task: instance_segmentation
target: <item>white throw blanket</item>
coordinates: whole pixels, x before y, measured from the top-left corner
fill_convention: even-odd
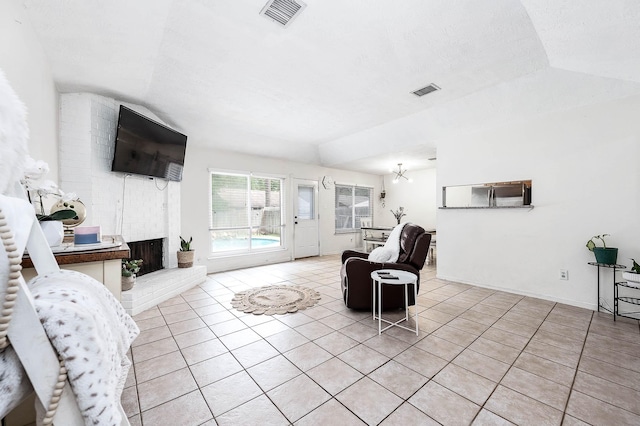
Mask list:
[[[63,357],[68,373],[68,378],[75,395],[86,425],[120,425],[119,402],[130,365],[126,352],[139,333],[139,329],[133,320],[105,286],[92,278],[75,271],[60,270],[58,272],[37,277],[30,281],[29,285],[34,295],[36,309],[47,334],[57,352]]]
[[[45,330],[57,352],[63,357],[68,373],[68,378],[86,425],[120,425],[121,417],[118,405],[130,365],[126,353],[131,343],[139,333],[137,325],[111,293],[99,282],[79,272],[62,270],[51,274],[34,278],[30,283],[36,309]],[[10,345],[0,355],[0,413],[7,414],[30,390],[30,386],[23,369]]]
[[[384,245],[373,250],[368,256],[368,260],[375,262],[386,263],[384,262],[394,263],[398,260],[400,253],[400,238],[406,222],[398,225],[393,229]]]

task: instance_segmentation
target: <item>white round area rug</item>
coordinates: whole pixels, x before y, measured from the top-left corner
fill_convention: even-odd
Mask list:
[[[231,301],[231,305],[236,309],[243,312],[258,315],[263,314],[268,315],[292,313],[311,307],[317,303],[321,298],[320,294],[314,290],[303,286],[277,285],[265,286],[236,293]]]

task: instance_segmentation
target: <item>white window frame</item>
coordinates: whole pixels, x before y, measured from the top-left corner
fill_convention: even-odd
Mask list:
[[[280,251],[286,248],[285,240],[286,236],[286,213],[285,208],[287,177],[283,175],[279,175],[267,173],[217,169],[208,168],[209,210],[209,230],[210,234],[209,257],[216,257],[234,255],[246,255],[264,252]],[[280,180],[280,245],[276,247],[257,248],[252,246],[250,237],[249,239],[249,249],[244,248],[224,250],[212,250],[211,237],[211,233],[218,231],[229,230],[248,229],[251,236],[253,227],[251,221],[251,214],[252,210],[251,201],[251,178],[268,178]],[[238,227],[225,227],[213,228],[213,194],[212,181],[213,175],[221,175],[246,177],[248,185],[247,190],[247,204],[248,226]]]
[[[334,198],[334,224],[335,234],[357,233],[360,232],[360,227],[355,226],[358,217],[371,217],[373,220],[374,208],[374,186],[340,183],[335,183]],[[354,226],[350,228],[340,228],[336,227],[337,221],[337,212],[338,206],[335,205],[337,192],[340,187],[345,188],[351,188],[352,192],[352,202],[351,221]],[[355,212],[356,207],[355,198],[356,189],[364,189],[369,190],[369,196],[370,214],[367,216],[357,216]]]

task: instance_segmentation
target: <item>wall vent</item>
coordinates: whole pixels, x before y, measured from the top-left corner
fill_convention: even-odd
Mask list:
[[[260,13],[262,15],[285,27],[289,26],[293,19],[299,15],[306,6],[306,4],[300,1],[288,0],[269,0]]]
[[[441,89],[438,86],[432,83],[427,86],[412,92],[415,95],[420,97],[436,91]]]

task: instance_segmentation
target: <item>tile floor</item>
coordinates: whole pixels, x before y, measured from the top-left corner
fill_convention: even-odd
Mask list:
[[[345,309],[339,287],[339,256],[322,257],[210,275],[204,284],[134,317],[142,330],[132,349],[133,366],[123,394],[123,403],[132,425],[356,425],[367,424],[398,425],[504,425],[515,424],[552,425],[640,425],[640,330],[638,321],[623,320],[613,323],[612,316],[538,299],[438,280],[434,268],[424,267],[418,304],[420,335],[396,328],[379,335],[369,313]],[[323,295],[319,305],[311,309],[282,316],[256,316],[237,312],[228,304],[234,292],[253,287],[283,282],[313,287]]]

